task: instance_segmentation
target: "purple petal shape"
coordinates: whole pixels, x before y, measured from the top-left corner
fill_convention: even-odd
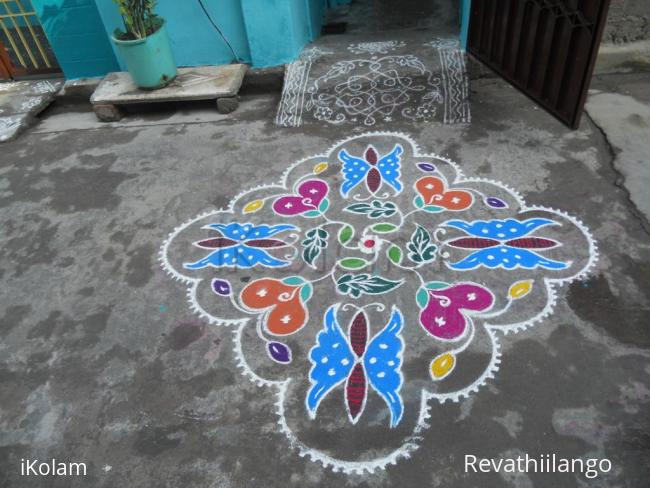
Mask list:
[[[212,279],[212,288],[215,293],[221,296],[229,296],[231,293],[231,287],[229,282],[225,280],[217,279]]]
[[[432,164],[424,162],[422,162],[417,165],[419,169],[425,172],[434,172],[436,169],[436,167]]]
[[[498,198],[490,196],[485,199],[485,203],[491,207],[496,208],[508,208],[508,205],[502,200]]]
[[[291,349],[286,345],[282,343],[278,342],[267,342],[267,347],[270,357],[275,361],[282,364],[287,364],[291,362]]]

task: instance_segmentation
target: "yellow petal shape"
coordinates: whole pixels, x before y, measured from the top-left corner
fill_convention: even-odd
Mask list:
[[[532,289],[533,285],[533,280],[524,280],[514,283],[510,288],[508,294],[511,299],[516,300],[522,298],[528,294],[529,294]]]
[[[431,373],[434,380],[437,381],[442,379],[448,375],[453,369],[455,365],[456,361],[455,356],[451,353],[443,353],[435,358],[431,363]]]
[[[325,171],[328,167],[328,163],[326,162],[321,162],[315,166],[313,170],[314,174],[319,174]]]
[[[255,212],[261,209],[264,205],[264,201],[262,200],[257,200],[249,202],[244,208],[242,212],[246,214]]]

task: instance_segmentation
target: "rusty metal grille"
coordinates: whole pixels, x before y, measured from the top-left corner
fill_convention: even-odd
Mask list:
[[[468,49],[472,54],[574,129],[579,123],[609,6],[610,0],[473,0],[472,5]]]
[[[29,0],[0,0],[0,48],[3,52],[0,56],[0,62],[3,66],[0,71],[8,72],[11,77],[47,73],[59,72],[57,63],[35,11]]]

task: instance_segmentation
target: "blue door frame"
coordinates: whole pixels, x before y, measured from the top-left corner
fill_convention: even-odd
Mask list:
[[[467,48],[469,25],[470,14],[471,8],[471,0],[460,0],[460,18],[461,22],[460,35],[461,46],[466,50]]]

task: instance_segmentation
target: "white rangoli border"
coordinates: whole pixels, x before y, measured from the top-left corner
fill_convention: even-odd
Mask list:
[[[287,437],[292,447],[297,450],[300,457],[307,457],[336,472],[351,474],[373,473],[376,469],[383,469],[388,465],[394,465],[401,459],[407,459],[419,446],[420,434],[429,427],[430,409],[429,400],[435,399],[441,404],[447,401],[457,402],[475,392],[496,374],[502,361],[498,333],[505,335],[522,331],[540,322],[552,313],[557,302],[556,287],[586,277],[599,258],[598,247],[589,230],[580,220],[561,210],[540,206],[527,206],[523,198],[517,191],[498,181],[484,178],[465,178],[459,165],[447,158],[434,154],[420,154],[420,147],[409,135],[399,132],[377,131],[351,136],[334,143],[326,152],[301,159],[288,167],[283,174],[278,184],[259,185],[241,192],[234,197],[227,208],[205,212],[175,228],[160,247],[159,259],[164,270],[176,280],[188,285],[187,295],[191,310],[214,325],[237,326],[234,330],[233,350],[237,364],[243,374],[260,387],[277,387],[275,405],[280,429]],[[305,444],[296,437],[286,421],[284,409],[285,396],[292,378],[280,381],[264,379],[255,373],[245,360],[241,345],[242,332],[249,319],[221,319],[210,314],[200,306],[196,297],[196,291],[201,279],[187,277],[174,269],[167,256],[169,246],[175,237],[192,224],[209,216],[217,214],[234,214],[234,204],[244,196],[262,189],[277,188],[287,190],[287,178],[291,171],[305,162],[318,158],[329,159],[337,147],[356,139],[382,136],[402,138],[410,143],[414,158],[433,158],[446,162],[456,170],[456,176],[453,184],[480,182],[495,185],[507,191],[520,204],[520,212],[543,211],[558,215],[574,224],[585,236],[589,245],[589,258],[587,264],[575,274],[569,277],[553,279],[544,278],[548,298],[545,306],[539,314],[524,322],[502,325],[483,324],[493,344],[491,360],[482,375],[471,384],[460,390],[439,394],[422,389],[420,413],[414,430],[401,447],[386,456],[369,461],[346,461],[334,458]]]
[[[314,46],[303,51],[298,60],[288,64],[285,71],[285,78],[282,93],[275,120],[276,125],[287,127],[300,127],[303,123],[303,113],[313,111],[315,119],[336,125],[349,122],[355,116],[349,112],[349,107],[342,106],[346,113],[341,120],[332,120],[316,117],[316,111],[320,108],[332,111],[329,105],[315,104],[310,109],[306,110],[307,87],[311,83],[313,88],[317,89],[319,80],[329,78],[333,68],[324,75],[310,82],[309,78],[313,62],[325,55],[330,55],[335,53]],[[441,38],[422,44],[439,51],[441,87],[437,87],[429,83],[429,88],[434,87],[443,98],[441,104],[444,109],[443,124],[466,124],[471,122],[471,113],[469,101],[469,80],[465,58],[465,52],[461,49],[459,40],[454,38],[448,39]],[[378,54],[387,55],[390,51],[407,46],[403,41],[378,41],[350,44],[347,48],[350,53],[374,55],[372,59],[341,60],[337,63],[378,63],[387,58],[375,59]],[[426,68],[420,58],[412,54],[392,55],[388,57],[406,59],[411,57]],[[374,121],[365,125],[371,126],[376,124],[371,112],[366,118]],[[380,46],[381,49],[374,51],[368,50],[368,46]],[[424,110],[431,103],[424,103],[417,108]],[[407,119],[417,120],[417,116],[407,117]],[[430,70],[424,69],[428,74],[432,76]],[[393,105],[394,109],[403,104]],[[313,102],[314,92],[310,96]],[[363,112],[356,115],[363,117]]]

